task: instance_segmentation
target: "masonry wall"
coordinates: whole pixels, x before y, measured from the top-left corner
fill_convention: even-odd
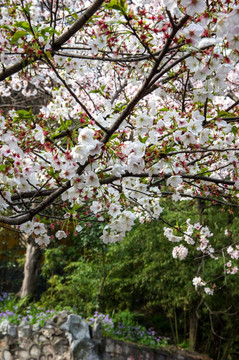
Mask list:
[[[114,340],[109,338],[103,339],[101,333],[100,324],[95,324],[94,328],[90,330],[88,324],[79,316],[64,311],[46,321],[44,327],[40,328],[38,324],[31,326],[24,322],[17,326],[11,324],[6,320],[0,324],[0,359],[3,360],[112,360],[195,360],[210,360],[208,357],[194,353],[184,352],[179,350],[173,351],[162,349],[157,351],[144,346],[128,343],[118,340]]]
[[[171,350],[164,350],[163,348],[159,350],[154,350],[147,347],[125,342],[118,340],[107,338],[103,340],[102,349],[103,347],[102,356],[102,360],[155,360],[210,360],[210,358],[205,355],[196,354],[180,350],[175,350],[175,348]]]

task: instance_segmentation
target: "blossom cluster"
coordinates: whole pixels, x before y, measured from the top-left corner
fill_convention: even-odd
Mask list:
[[[164,234],[170,242],[178,242],[185,241],[188,245],[192,245],[196,244],[197,245],[196,249],[201,252],[208,255],[213,258],[215,258],[214,254],[214,249],[211,245],[208,238],[212,237],[213,235],[209,230],[207,226],[203,226],[199,223],[191,224],[190,219],[186,220],[187,226],[185,231],[180,230],[181,233],[183,233],[183,236],[178,236],[174,235],[174,228],[168,228],[164,227]],[[173,250],[173,258],[180,258],[180,260],[184,259],[187,255],[188,251],[181,243],[180,246],[175,247]]]
[[[85,221],[92,216],[107,223],[100,238],[106,243],[122,240],[138,219],[142,222],[160,218],[163,211],[161,196],[170,196],[174,202],[200,198],[213,204],[230,206],[230,200],[237,207],[239,186],[238,163],[238,97],[239,71],[238,6],[233,1],[207,2],[203,0],[121,1],[116,7],[114,1],[58,1],[50,7],[38,0],[30,0],[20,6],[10,0],[0,10],[0,91],[3,98],[23,98],[42,96],[40,111],[2,107],[0,117],[0,201],[1,221],[19,229],[26,234],[34,236],[36,242],[43,246],[51,242],[44,220],[53,208],[60,209],[55,217],[57,225],[56,239],[64,238],[68,235],[64,225],[73,219],[74,230],[77,235],[82,229],[78,222],[81,213],[85,213]],[[175,233],[172,228],[165,228],[165,235],[171,242],[186,242],[186,247],[181,243],[173,249],[173,258],[185,259],[190,244],[204,255],[216,258],[209,239],[213,236],[208,228],[199,224],[192,225],[189,219],[184,235]],[[236,249],[227,253],[233,258]],[[64,217],[64,212],[69,213],[71,218]]]

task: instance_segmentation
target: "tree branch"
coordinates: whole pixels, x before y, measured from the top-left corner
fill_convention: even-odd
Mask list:
[[[92,5],[88,7],[75,23],[61,35],[58,37],[52,45],[52,56],[54,56],[54,51],[56,51],[60,49],[62,45],[66,42],[83,27],[99,8],[103,4],[104,0],[95,0],[92,4]],[[29,65],[40,59],[36,56],[35,56],[31,59],[25,59],[20,61],[15,64],[12,65],[7,68],[4,68],[0,73],[0,81],[1,81],[14,74],[25,68]]]

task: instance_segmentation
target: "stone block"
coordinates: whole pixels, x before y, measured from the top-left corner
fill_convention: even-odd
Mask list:
[[[25,338],[20,339],[20,348],[25,350],[29,348],[32,344],[33,342],[31,338],[23,337]]]
[[[55,329],[51,327],[49,328],[42,328],[41,330],[41,334],[46,338],[51,340],[52,339],[53,339],[55,333]]]
[[[67,319],[67,321],[63,324],[61,325],[61,329],[66,331],[71,334],[72,340],[81,340],[85,338],[90,338],[89,325],[81,318],[83,317],[74,314],[70,314]]]
[[[33,356],[37,357],[39,356],[41,352],[40,348],[37,344],[33,344],[29,349],[29,355],[35,357]]]
[[[105,351],[108,353],[113,353],[114,351],[115,345],[112,339],[106,339],[106,344]]]
[[[123,352],[126,356],[127,355],[130,353],[130,348],[128,344],[127,343],[122,345],[123,347]]]
[[[35,332],[39,331],[41,327],[39,323],[35,323],[37,324],[32,325],[32,329],[34,333]]]
[[[14,338],[18,336],[17,326],[13,324],[12,323],[9,327],[8,332],[8,334]]]
[[[115,347],[115,353],[118,355],[122,355],[122,348],[121,344],[116,344]]]
[[[3,350],[2,355],[2,360],[13,360],[12,353],[11,355],[10,351],[6,350]]]
[[[167,356],[165,355],[157,355],[156,360],[167,360]]]
[[[49,344],[43,344],[42,347],[42,353],[44,353],[44,355],[49,355],[54,354],[54,349],[53,344],[52,346],[49,342]]]
[[[8,348],[8,343],[9,345],[8,341],[8,337],[6,336],[2,339],[0,339],[0,349]]]
[[[9,321],[5,319],[5,321],[4,319],[0,325],[0,331],[3,335],[7,334],[7,330],[9,323]]]
[[[60,354],[64,352],[68,347],[68,349],[70,348],[68,340],[66,338],[62,338],[58,337],[60,338],[54,339],[53,343],[55,352],[56,354]]]
[[[97,322],[95,322],[92,328],[92,338],[96,340],[101,340],[102,338],[102,328],[101,323]]]
[[[24,325],[20,326],[19,324],[18,331],[18,336],[19,338],[28,337],[31,335],[31,326],[29,325]]]
[[[29,360],[28,357],[29,359],[29,354],[27,350],[19,349],[21,350],[16,351],[16,355],[19,357],[20,357],[21,360]]]

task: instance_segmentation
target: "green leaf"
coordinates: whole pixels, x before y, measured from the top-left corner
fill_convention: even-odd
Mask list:
[[[12,38],[11,43],[12,44],[16,43],[19,39],[27,35],[28,33],[28,32],[21,30],[17,30],[19,31],[16,31]]]
[[[110,137],[109,141],[114,139],[118,137],[119,135],[120,134],[116,133],[114,134]]]
[[[107,8],[117,10],[119,11],[123,11],[122,10],[121,6],[115,4]]]
[[[92,90],[88,93],[98,93],[103,96],[104,96],[103,92],[100,90],[95,89],[97,90]]]
[[[27,21],[20,21],[22,22],[17,22],[16,21],[15,26],[23,29],[30,33],[31,33],[31,30],[29,25]]]
[[[89,93],[101,93],[101,91],[99,90],[93,90],[89,91]]]
[[[79,18],[77,14],[78,13],[74,13],[70,15],[76,20]]]
[[[238,128],[235,126],[233,126],[231,130],[234,135],[236,136],[237,134]]]
[[[0,164],[0,171],[5,170],[5,169],[7,165],[2,164],[1,166]]]
[[[63,122],[62,117],[60,117],[61,129],[67,129],[67,127],[65,125],[64,120]],[[59,130],[59,129],[58,128],[58,130]]]
[[[110,3],[104,5],[105,8],[108,9],[112,9],[116,10],[120,12],[124,15],[126,14],[127,10],[127,9],[126,5],[125,0],[111,0]]]
[[[145,143],[147,140],[149,136],[147,136],[143,138],[139,135],[139,139],[141,143]]]
[[[32,109],[28,110],[30,111],[24,110],[19,110],[15,112],[19,115],[19,117],[23,119],[25,118],[30,119],[28,118],[33,118],[32,113]]]
[[[12,31],[12,29],[7,25],[1,25],[0,28],[10,30],[8,31]]]
[[[217,116],[218,117],[230,117],[231,115],[231,113],[229,112],[227,112],[223,110],[222,111],[218,111]]]
[[[28,3],[25,7],[25,8],[22,9],[25,11],[25,14],[26,12],[29,16],[30,14],[30,7]]]
[[[72,123],[72,121],[70,120],[66,120],[65,124],[67,127],[71,125]]]

